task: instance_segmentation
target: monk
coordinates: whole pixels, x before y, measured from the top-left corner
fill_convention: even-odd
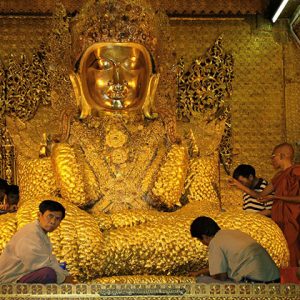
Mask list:
[[[244,186],[238,181],[234,179],[230,179],[229,183],[263,202],[274,200],[272,208],[271,217],[281,229],[287,241],[290,254],[290,267],[297,267],[300,256],[300,165],[293,164],[294,154],[294,150],[291,144],[287,143],[283,143],[276,146],[272,153],[272,163],[275,169],[280,170],[273,178],[270,183],[263,191],[259,193]]]

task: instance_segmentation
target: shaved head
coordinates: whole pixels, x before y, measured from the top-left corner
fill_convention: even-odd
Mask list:
[[[286,158],[292,160],[293,160],[294,156],[294,150],[292,145],[288,143],[283,143],[276,146],[273,151],[273,154],[281,154]]]

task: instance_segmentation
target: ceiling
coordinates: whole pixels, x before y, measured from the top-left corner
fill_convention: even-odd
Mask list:
[[[271,18],[275,10],[280,4],[282,0],[171,0],[149,0],[155,6],[160,6],[171,16],[199,16],[203,17],[208,16],[222,17],[226,16],[247,15],[254,15],[258,14],[263,15],[267,18]],[[56,0],[0,0],[0,15],[4,16],[17,15],[51,15],[54,9]],[[290,0],[279,18],[291,18],[293,15],[296,9],[300,4],[300,0]],[[79,10],[85,0],[60,0],[65,6],[69,14]]]
[[[209,15],[213,14],[216,15],[257,14],[263,14],[272,0],[171,0],[148,0],[156,6],[157,5],[161,6],[169,15]],[[56,0],[0,0],[0,14],[33,14],[37,15],[42,14],[52,14]],[[80,8],[85,1],[86,0],[60,0],[65,6],[70,13],[71,13]]]

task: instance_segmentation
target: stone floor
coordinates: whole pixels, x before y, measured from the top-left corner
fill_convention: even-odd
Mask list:
[[[15,300],[32,299],[46,300],[49,299],[53,300],[70,299],[98,299],[131,300],[135,299],[142,300],[158,299],[169,300],[199,299],[214,300],[238,299],[241,300],[267,300],[271,299],[282,300],[300,300],[300,285],[260,284],[193,284],[188,283],[184,284],[91,284],[78,284],[74,285],[66,284],[59,285],[23,284],[0,284],[0,300],[15,299]]]

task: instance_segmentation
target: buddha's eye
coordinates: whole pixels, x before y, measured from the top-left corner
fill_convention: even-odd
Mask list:
[[[131,57],[126,59],[122,62],[122,66],[127,69],[130,70],[135,70],[139,68],[139,61],[137,57]]]
[[[99,58],[97,59],[96,59],[92,65],[95,68],[99,70],[107,70],[112,68],[113,66],[113,62],[109,60],[103,58]]]

